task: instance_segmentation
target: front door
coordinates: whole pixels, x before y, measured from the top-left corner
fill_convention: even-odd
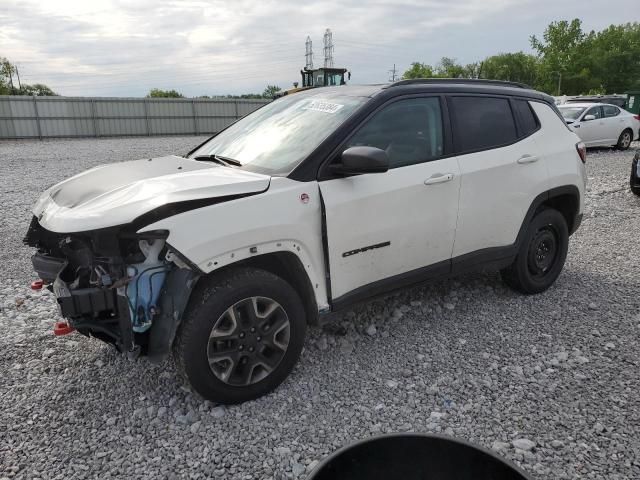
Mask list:
[[[606,141],[606,137],[604,125],[604,121],[601,107],[599,105],[594,107],[590,107],[584,114],[580,122],[579,127],[574,125],[574,128],[579,128],[578,134],[587,147],[601,145]],[[593,115],[595,119],[585,121],[584,118],[588,115]]]
[[[443,158],[443,127],[439,97],[418,97],[398,100],[381,108],[368,119],[345,144],[343,150],[351,146],[364,145],[386,149],[391,168],[386,172],[324,180],[319,183],[325,207],[332,296],[335,300],[349,293],[362,293],[369,289],[373,292],[391,283],[402,283],[403,279],[419,274],[448,272],[455,233],[460,183],[458,164],[456,158]]]

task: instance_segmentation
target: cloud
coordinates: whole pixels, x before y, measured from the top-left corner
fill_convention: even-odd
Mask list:
[[[472,62],[499,51],[527,49],[529,34],[538,33],[561,12],[568,18],[592,16],[591,22],[596,28],[610,18],[609,23],[616,23],[616,12],[632,11],[635,0],[610,0],[606,15],[594,7],[585,14],[580,0],[565,0],[560,7],[554,0],[386,0],[329,0],[318,2],[259,0],[62,0],[54,2],[4,0],[0,15],[0,53],[19,65],[21,76],[26,82],[43,82],[65,95],[109,95],[132,96],[144,95],[151,87],[175,88],[189,95],[259,92],[269,83],[285,87],[298,80],[300,68],[304,65],[304,41],[308,34],[313,39],[316,65],[322,64],[322,34],[328,26],[334,31],[335,64],[351,68],[355,83],[384,82],[393,63],[404,69],[413,61],[436,63],[441,56],[458,58],[461,62]]]

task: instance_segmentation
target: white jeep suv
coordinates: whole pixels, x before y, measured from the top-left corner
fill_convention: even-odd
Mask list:
[[[281,98],[234,123],[187,154],[111,164],[95,168],[49,188],[37,201],[25,242],[37,250],[32,262],[42,284],[55,293],[64,321],[56,323],[55,334],[77,332],[102,339],[133,357],[142,354],[160,360],[173,350],[178,365],[194,389],[207,399],[223,403],[236,403],[262,396],[280,384],[292,369],[302,349],[307,325],[322,315],[399,287],[483,267],[499,268],[506,283],[524,294],[544,292],[561,273],[567,252],[568,238],[581,223],[585,185],[585,148],[566,126],[551,97],[516,84],[489,81],[418,80],[379,86],[347,86],[313,89]]]

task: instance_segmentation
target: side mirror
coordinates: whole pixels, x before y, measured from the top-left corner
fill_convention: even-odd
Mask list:
[[[378,148],[367,146],[355,146],[349,148],[342,153],[340,163],[332,164],[329,169],[334,173],[341,175],[354,175],[370,173],[381,173],[386,172],[389,168],[389,160],[385,151]]]
[[[594,120],[596,119],[595,115],[589,114],[590,115],[586,115],[583,117],[583,121],[589,121]]]

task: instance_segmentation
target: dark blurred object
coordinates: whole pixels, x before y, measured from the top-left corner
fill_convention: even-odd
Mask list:
[[[636,195],[640,196],[640,150],[637,150],[633,159],[632,162],[630,178],[630,188],[632,192]]]
[[[529,480],[526,474],[517,467],[489,450],[475,446],[465,441],[438,435],[416,434],[391,434],[370,438],[342,448],[323,461],[309,476],[307,480],[504,480]]]

